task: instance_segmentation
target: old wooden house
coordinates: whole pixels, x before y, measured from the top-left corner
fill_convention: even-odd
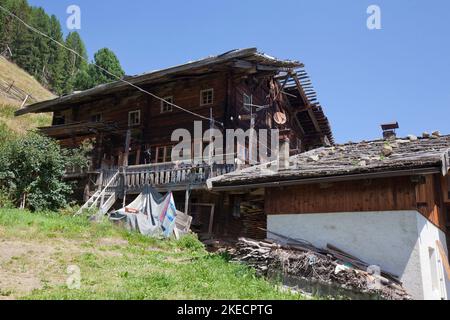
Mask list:
[[[279,129],[290,142],[290,152],[294,154],[320,146],[333,144],[333,138],[330,126],[306,72],[300,62],[276,59],[258,52],[255,48],[229,51],[223,54],[158,71],[142,74],[48,101],[33,104],[16,112],[17,117],[28,113],[53,112],[53,126],[39,128],[41,132],[50,137],[57,139],[62,146],[69,148],[77,147],[84,141],[93,141],[92,164],[87,172],[70,171],[67,176],[81,181],[86,199],[90,198],[86,206],[100,206],[105,213],[119,199],[126,203],[126,197],[140,193],[145,185],[150,184],[162,192],[170,191],[177,192],[175,199],[186,210],[188,196],[192,192],[191,206],[197,203],[211,203],[206,194],[195,190],[206,190],[206,179],[235,170],[235,164],[228,165],[213,164],[205,159],[195,159],[195,164],[178,165],[171,161],[171,150],[177,142],[171,140],[174,130],[182,128],[188,130],[194,138],[193,148],[206,142],[195,140],[194,121],[201,121],[204,130],[214,126],[220,130],[241,128],[270,129]],[[244,144],[241,163],[245,165],[247,155]]]

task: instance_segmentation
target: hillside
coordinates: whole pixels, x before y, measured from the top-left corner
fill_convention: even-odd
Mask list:
[[[0,209],[0,299],[189,299],[303,299],[301,295],[282,290],[271,283],[255,275],[254,271],[243,265],[229,262],[221,255],[208,253],[194,236],[187,236],[178,241],[172,240],[159,240],[128,232],[107,222],[91,223],[84,217],[75,217],[54,213],[31,213],[27,211]],[[79,287],[75,277],[78,271],[81,279]]]
[[[2,91],[0,91],[0,130],[7,130],[16,134],[22,134],[28,130],[41,126],[49,125],[52,116],[48,114],[34,115],[28,115],[16,118],[13,113],[21,106],[21,101],[13,98]],[[38,81],[16,65],[8,61],[2,57],[0,57],[0,82],[11,84],[23,91],[28,93],[37,101],[41,101],[51,99],[56,97],[52,93],[40,85]]]

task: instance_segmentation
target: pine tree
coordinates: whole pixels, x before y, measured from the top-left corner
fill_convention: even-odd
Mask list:
[[[64,92],[64,83],[65,79],[64,70],[64,61],[65,49],[60,46],[52,40],[49,44],[49,56],[48,63],[49,77],[50,87],[52,91],[60,95]],[[56,16],[52,15],[50,19],[50,36],[54,39],[61,43],[65,42],[64,41],[60,23]]]
[[[98,51],[94,56],[94,63],[99,66],[105,69],[116,76],[116,77],[112,76],[105,72],[94,66],[89,68],[89,73],[92,80],[92,83],[94,86],[110,82],[117,80],[117,77],[122,78],[125,74],[117,57],[114,52],[107,48],[103,48]]]
[[[6,45],[4,42],[5,32],[7,19],[6,21],[6,15],[3,10],[0,9],[0,51],[4,50],[5,47],[6,49]],[[0,5],[3,7],[5,7],[6,3],[6,1],[4,0],[0,0]]]
[[[36,79],[47,87],[49,86],[49,72],[48,68],[50,55],[50,40],[34,32],[32,36],[33,41],[28,54],[28,60],[31,61],[31,66],[27,66],[26,70],[33,70],[31,73]],[[37,8],[32,8],[31,15],[30,24],[35,28],[46,34],[50,34],[50,18],[41,7]]]
[[[30,72],[32,70],[31,65],[32,63],[29,51],[33,42],[33,36],[30,30],[10,16],[6,17],[5,31],[3,41],[5,44],[9,46],[13,53],[13,60],[21,67]],[[26,0],[6,0],[5,5],[6,8],[25,22],[30,23],[31,15],[31,9]]]
[[[12,47],[14,21],[12,19],[7,13],[2,10],[0,12],[0,44],[4,47],[8,46]],[[14,2],[14,0],[0,0],[0,5],[10,11],[14,11],[14,7],[18,2]]]
[[[65,50],[64,59],[64,69],[65,79],[64,83],[63,88],[64,93],[69,93],[73,92],[74,88],[75,80],[79,72],[87,70],[88,66],[86,61],[87,57],[87,54],[85,46],[80,36],[77,32],[69,33],[66,39],[66,46],[76,52],[85,59],[81,58],[69,50]]]
[[[73,86],[74,90],[80,90],[80,91],[89,89],[95,86],[90,75],[89,69],[94,66],[92,65],[88,65],[90,66],[83,66],[78,72],[73,80]]]

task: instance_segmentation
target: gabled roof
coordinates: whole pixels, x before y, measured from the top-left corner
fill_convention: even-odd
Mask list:
[[[387,141],[383,140],[367,141],[337,145],[330,147],[323,147],[290,157],[291,168],[275,171],[276,162],[251,167],[208,180],[208,186],[214,189],[233,186],[237,188],[260,186],[275,186],[288,183],[293,184],[310,183],[335,180],[348,180],[361,179],[367,177],[374,177],[402,175],[411,175],[425,173],[441,173],[446,175],[450,167],[450,135],[445,136],[413,139],[409,138]]]
[[[279,70],[280,71],[293,68],[301,67],[304,65],[298,61],[284,60],[280,60],[259,52],[254,48],[248,48],[229,51],[225,53],[218,55],[161,70],[155,71],[134,76],[126,77],[123,79],[135,85],[140,86],[152,83],[170,80],[171,77],[185,73],[192,74],[193,71],[205,72],[210,68],[215,65],[227,63],[240,63],[240,67],[246,64],[251,64],[261,71]],[[37,103],[17,111],[15,114],[17,116],[29,113],[51,112],[51,108],[56,106],[87,102],[97,97],[125,90],[130,88],[129,84],[122,81],[116,81],[111,83],[100,85],[91,89],[47,101]]]

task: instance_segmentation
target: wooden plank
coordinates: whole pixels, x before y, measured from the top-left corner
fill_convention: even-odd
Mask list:
[[[317,132],[320,133],[322,132],[319,124],[309,103],[309,99],[308,98],[303,90],[302,86],[296,74],[292,74],[293,79],[294,79],[297,86],[297,88],[307,107],[307,111],[309,116],[310,117]]]
[[[127,167],[128,165],[128,161],[129,153],[131,138],[131,129],[127,130],[125,141],[125,148],[124,153],[123,166]]]
[[[439,240],[436,240],[436,244],[440,253],[442,262],[446,271],[447,277],[450,282],[450,267],[449,260],[445,252],[444,248],[442,244]]]
[[[209,224],[208,230],[208,234],[211,235],[212,235],[213,231],[214,213],[215,209],[215,204],[212,204],[211,208]]]
[[[395,210],[416,210],[415,193],[414,187],[411,183],[409,177],[398,177],[396,178],[370,180],[370,184],[363,180],[349,181],[336,183],[327,188],[325,188],[319,184],[310,184],[281,188],[270,188],[268,192],[272,196],[265,198],[265,212],[268,214],[288,214],[350,212],[382,211]]]
[[[443,197],[444,202],[448,204],[450,203],[450,176],[447,175],[447,176],[441,178],[441,182]]]

